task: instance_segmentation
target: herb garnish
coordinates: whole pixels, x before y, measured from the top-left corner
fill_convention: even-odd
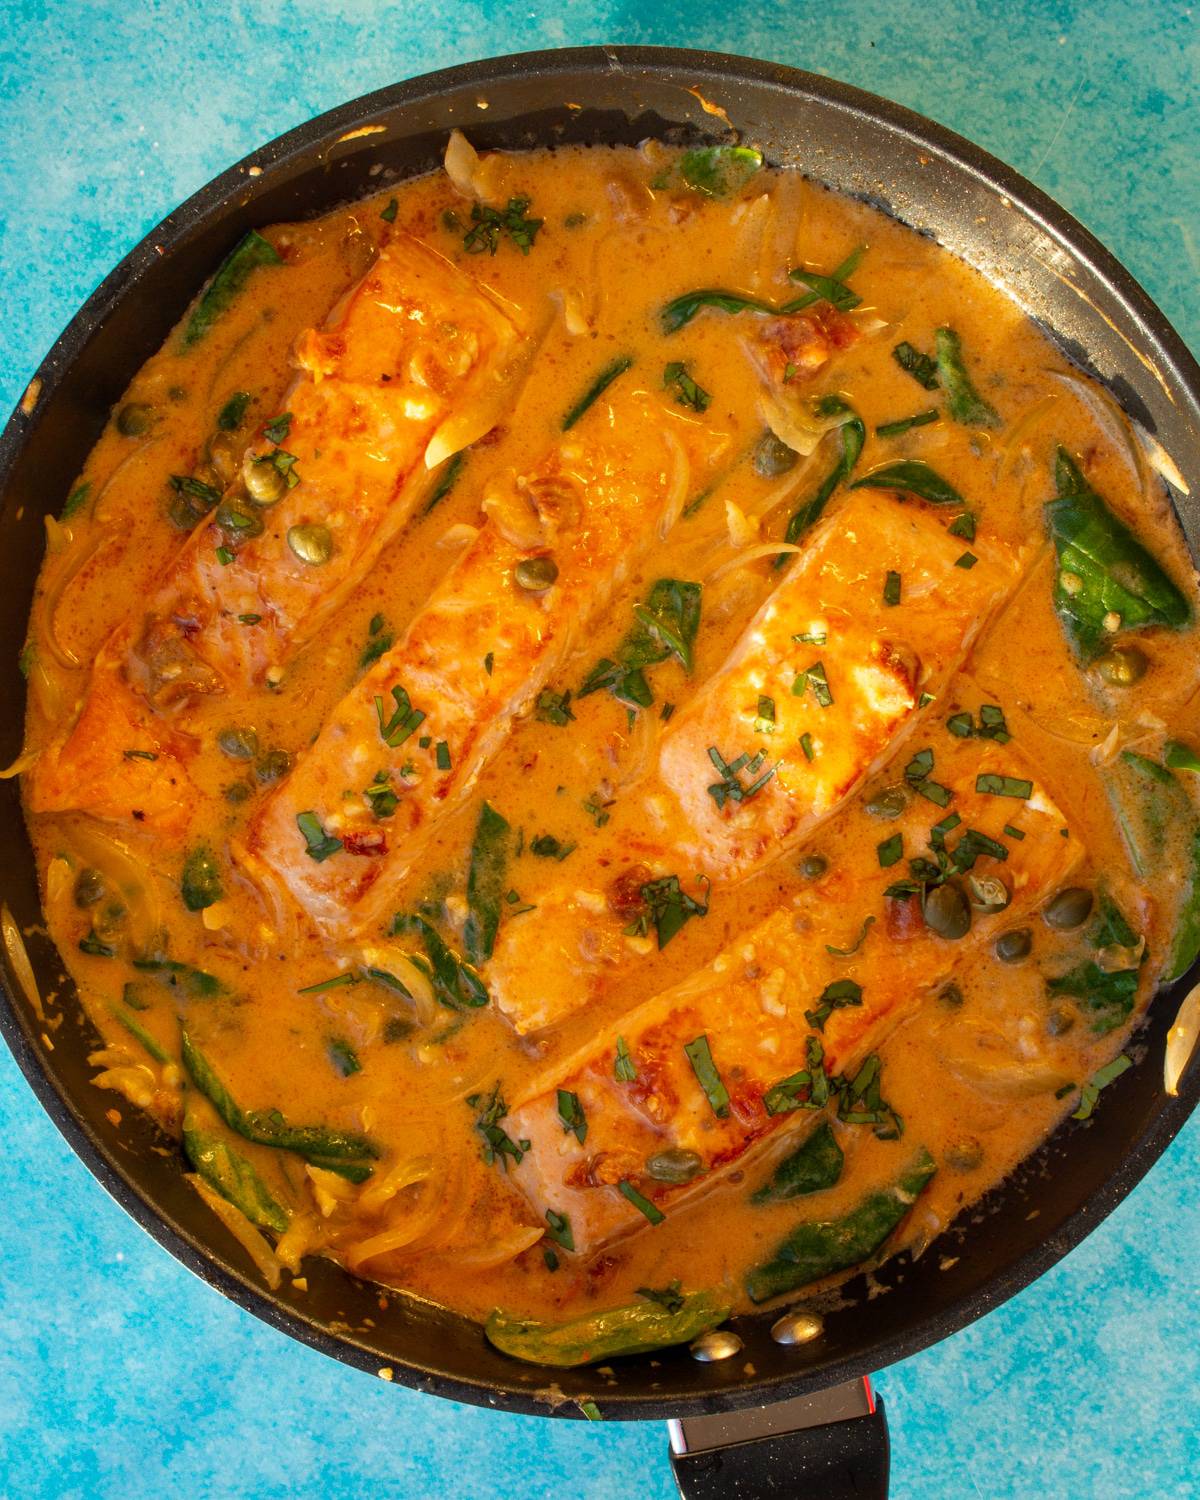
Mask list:
[[[306,852],[315,862],[321,862],[337,852],[343,847],[342,840],[326,834],[316,813],[310,810],[297,814],[296,823],[306,842]]]
[[[418,914],[396,913],[390,930],[393,936],[415,935],[421,938],[426,954],[408,954],[409,961],[421,970],[431,982],[435,1000],[446,1008],[454,1010],[476,1009],[487,1004],[490,995],[474,965],[451,949],[438,932],[426,918]],[[465,940],[470,941],[469,935],[465,933]]]
[[[608,363],[576,403],[569,410],[562,420],[561,429],[565,432],[573,427],[616,379],[631,368],[634,362],[633,356],[621,356]]]
[[[881,868],[888,868],[899,862],[903,855],[903,837],[902,833],[897,833],[877,844],[877,854],[878,862]]]
[[[710,393],[700,387],[690,375],[686,363],[678,361],[671,361],[664,367],[663,385],[665,389],[673,390],[677,404],[687,407],[701,413],[708,409],[711,399]]]
[[[348,1041],[340,1037],[332,1037],[327,1042],[327,1051],[332,1064],[341,1077],[345,1078],[361,1071],[362,1065],[355,1050]]]
[[[489,1094],[478,1093],[467,1096],[466,1104],[479,1111],[474,1127],[482,1135],[484,1142],[482,1154],[485,1161],[489,1166],[498,1160],[507,1173],[509,1157],[518,1165],[531,1146],[528,1140],[515,1141],[498,1123],[507,1116],[507,1106],[501,1093],[499,1081]]]
[[[634,1082],[638,1073],[626,1040],[623,1036],[618,1036],[616,1045],[613,1071],[615,1080],[624,1083]]]
[[[730,1108],[730,1098],[713,1059],[707,1034],[702,1034],[684,1046],[684,1051],[715,1115],[719,1118],[727,1118]]]
[[[970,542],[975,540],[976,534],[976,519],[973,513],[964,510],[947,528],[949,534]]]
[[[663,949],[692,916],[705,916],[709,908],[682,890],[678,876],[673,874],[644,884],[639,890],[647,909],[625,930],[626,935],[646,936],[651,924],[655,927],[659,951]]]
[[[1132,1066],[1132,1059],[1125,1054],[1121,1054],[1111,1062],[1100,1069],[1082,1086],[1080,1104],[1071,1117],[1078,1120],[1085,1120],[1090,1117],[1098,1100],[1100,1090],[1114,1081]]]
[[[252,399],[251,393],[247,391],[237,391],[232,394],[218,413],[216,424],[220,431],[234,431],[240,426]]]
[[[563,844],[556,836],[548,834],[540,834],[530,839],[529,850],[532,855],[543,858],[551,858],[561,862],[577,847],[576,843]]]
[[[653,702],[653,694],[644,670],[674,657],[689,674],[693,665],[693,647],[700,623],[702,587],[697,583],[665,578],[655,581],[644,603],[634,607],[635,625],[623,638],[616,652],[616,659],[601,658],[587,675],[579,691],[580,698],[605,688],[621,701],[641,707],[649,707]]]
[[[354,971],[346,971],[330,978],[299,989],[295,992],[301,995],[316,995],[325,993],[341,987],[352,986],[358,983],[358,974]]]
[[[385,208],[381,210],[380,215],[381,220],[392,224],[396,218],[399,206],[397,198],[393,197],[389,201]]]
[[[546,1222],[548,1227],[547,1232],[552,1240],[565,1250],[573,1252],[576,1248],[568,1215],[547,1208],[545,1215]]]
[[[951,328],[939,328],[935,334],[935,349],[938,373],[946,392],[948,410],[953,419],[966,425],[978,427],[993,427],[1000,424],[999,413],[977,392],[963,363],[960,336]]]
[[[535,717],[538,721],[559,727],[564,727],[576,718],[570,707],[572,691],[568,689],[560,693],[546,687],[540,692],[535,704]]]
[[[407,692],[403,686],[394,686],[391,691],[395,706],[390,718],[386,716],[384,702],[381,696],[375,696],[374,701],[381,739],[391,748],[397,748],[407,740],[425,720],[427,714],[414,708]]]
[[[263,433],[267,440],[278,447],[287,439],[293,418],[292,413],[285,412],[269,420],[263,427]]]
[[[988,773],[982,773],[976,777],[975,789],[980,794],[1003,796],[1026,800],[1033,794],[1033,784],[1031,780]]]
[[[464,946],[472,963],[491,958],[500,922],[502,894],[506,884],[506,871],[511,852],[511,828],[507,820],[485,800],[482,804],[473,838],[469,864],[467,889],[468,915],[463,931]]]
[[[877,468],[851,484],[850,489],[866,488],[888,490],[911,494],[932,504],[964,504],[962,495],[929,465],[920,459],[900,460]]]
[[[914,428],[922,427],[937,421],[940,414],[937,408],[930,408],[912,416],[875,426],[876,435],[883,438],[898,436]]]
[[[721,289],[703,289],[683,294],[665,305],[659,315],[664,333],[670,334],[685,326],[704,308],[711,308],[734,315],[749,311],[765,315],[791,315],[821,300],[828,300],[843,311],[857,305],[860,299],[845,283],[861,260],[865,247],[857,247],[828,277],[804,270],[790,272],[791,278],[809,285],[808,292],[779,306]]]
[[[978,557],[969,551],[965,551],[955,560],[955,566],[968,571],[978,563]]]
[[[471,227],[464,236],[463,245],[468,254],[496,254],[502,237],[506,236],[523,255],[528,254],[544,221],[526,217],[532,201],[529,197],[514,197],[509,199],[507,207],[503,211],[474,202],[471,211]]]
[[[744,752],[733,761],[727,763],[715,745],[707,748],[709,757],[722,779],[706,788],[718,808],[722,810],[728,801],[740,803],[749,800],[757,794],[775,774],[778,763],[759,775],[759,770],[766,758],[766,750],[761,750],[752,757]],[[740,779],[743,770],[753,779],[749,785],[743,785]]]
[[[890,606],[898,606],[901,600],[902,576],[899,572],[888,570],[886,574],[882,597],[885,605]]]
[[[777,723],[775,701],[770,695],[758,695],[758,710],[753,725],[755,733],[762,734],[772,734],[776,732]]]
[[[618,1184],[618,1190],[648,1221],[651,1225],[656,1226],[664,1222],[665,1216],[660,1209],[643,1195],[637,1189],[629,1180],[623,1179]]]
[[[806,1068],[775,1083],[763,1094],[763,1104],[769,1116],[792,1112],[802,1109],[821,1109],[829,1101],[829,1078],[824,1069],[824,1056],[822,1043],[815,1035],[806,1039]]]
[[[462,449],[447,459],[433,487],[421,515],[427,515],[450,493],[456,483],[467,460],[469,450]]]
[[[932,749],[926,748],[918,752],[905,767],[905,779],[923,797],[941,807],[947,806],[952,799],[953,793],[947,788],[929,778],[934,766],[934,754]]]
[[[573,1133],[581,1146],[585,1141],[588,1129],[587,1121],[577,1094],[563,1089],[557,1089],[557,1114],[565,1133]]]
[[[828,1016],[838,1009],[862,1005],[862,986],[850,979],[840,979],[832,982],[823,990],[814,1009],[805,1011],[805,1018],[815,1029],[823,1031]]]
[[[666,1288],[660,1289],[641,1287],[635,1289],[635,1294],[661,1307],[669,1314],[673,1316],[682,1310],[686,1300],[681,1291],[681,1282],[676,1278],[670,1282]]]
[[[814,698],[820,707],[827,708],[833,705],[834,699],[828,683],[823,663],[819,661],[798,673],[793,682],[791,691],[794,696],[803,696],[807,687],[811,686]]]
[[[819,519],[838,485],[848,479],[859,459],[866,439],[865,425],[856,411],[836,395],[827,395],[815,403],[817,414],[823,418],[843,413],[847,419],[838,428],[839,454],[832,468],[822,481],[814,495],[793,513],[786,528],[784,540],[793,545]],[[781,567],[790,554],[781,554],[775,565]]]
[[[939,384],[937,363],[932,357],[917,350],[911,343],[904,341],[894,347],[892,354],[899,366],[927,390],[937,389]]]

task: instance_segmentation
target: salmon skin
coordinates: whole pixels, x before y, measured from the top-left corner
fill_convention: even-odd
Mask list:
[[[291,418],[278,449],[260,440],[247,452],[246,472],[260,459],[288,488],[269,506],[252,503],[241,480],[235,481],[215,513],[192,533],[160,589],[108,639],[98,656],[81,714],[64,742],[47,748],[27,782],[34,812],[82,810],[101,818],[181,827],[188,812],[189,704],[269,682],[357,587],[383,549],[405,526],[426,488],[428,469],[489,431],[512,395],[512,380],[529,343],[503,309],[441,255],[405,233],[394,233],[364,277],[341,301],[325,327],[301,334],[294,353],[300,373],[284,403]],[[158,760],[125,756],[130,746],[150,751]]]
[[[463,805],[484,766],[502,745],[516,717],[528,711],[589,623],[601,614],[638,557],[680,510],[691,478],[721,452],[725,438],[669,410],[656,395],[624,389],[564,437],[529,474],[502,479],[483,504],[490,519],[401,639],[336,707],[313,745],[259,811],[249,828],[240,857],[253,879],[280,882],[330,941],[353,941],[394,910],[405,880],[425,847],[435,822]],[[298,821],[308,814],[341,846],[324,858],[313,858]],[[386,820],[373,816],[375,798],[382,787],[396,803]]]
[[[903,815],[885,828],[902,839],[905,854],[935,859],[939,846],[953,865],[1003,879],[1012,897],[1007,910],[975,914],[969,933],[956,942],[937,935],[923,922],[919,900],[884,895],[909,875],[904,862],[882,869],[875,850],[880,825],[858,804],[843,811],[848,833],[860,823],[861,837],[844,839],[846,859],[730,945],[709,967],[631,1011],[515,1102],[504,1125],[510,1137],[530,1144],[512,1173],[541,1220],[548,1210],[567,1216],[577,1251],[583,1254],[647,1225],[648,1216],[623,1194],[625,1183],[657,1213],[669,1213],[779,1147],[818,1117],[807,1105],[835,1076],[850,1077],[908,1015],[947,980],[960,962],[1022,918],[1060,887],[1083,857],[1083,847],[1014,747],[938,733],[933,766],[925,781],[951,793],[944,807],[917,793]],[[658,1182],[647,1170],[648,1160],[667,1149],[696,1153],[697,1175],[682,1186]],[[1024,799],[978,791],[976,778],[990,774],[1033,782]],[[574,1095],[586,1124],[583,1141],[562,1126],[560,1090]]]
[[[537,922],[511,924],[502,934],[487,976],[492,996],[520,1033],[543,1030],[598,999],[638,951],[626,931],[641,885],[676,874],[684,887],[711,885],[713,896],[764,869],[810,836],[894,748],[943,690],[984,622],[1009,592],[1017,576],[1014,559],[1000,548],[978,547],[975,566],[962,568],[963,545],[930,510],[859,490],[827,517],[720,668],[668,723],[653,773],[616,801],[607,824],[572,855],[573,882],[525,893],[537,906]],[[889,571],[902,580],[898,605],[885,596]],[[588,888],[589,873],[604,886]]]

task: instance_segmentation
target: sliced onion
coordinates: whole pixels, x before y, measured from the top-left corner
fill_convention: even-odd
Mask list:
[[[34,750],[28,749],[6,768],[0,771],[0,780],[11,779],[21,775],[32,767],[38,760],[42,752],[41,749]]]
[[[668,428],[663,428],[663,438],[671,454],[672,466],[668,482],[667,498],[659,525],[659,537],[664,540],[674,528],[687,502],[691,476],[691,465],[682,443],[677,435]]]
[[[730,545],[736,548],[744,548],[753,545],[758,538],[759,530],[757,522],[750,520],[738,505],[728,498],[725,502],[726,525]]]
[[[462,550],[475,541],[479,535],[479,528],[466,523],[458,523],[449,527],[437,540],[436,547],[442,550]]]
[[[490,487],[482,502],[482,509],[501,536],[512,546],[521,551],[530,551],[546,544],[547,538],[539,513],[518,487],[514,477],[510,472]]]
[[[0,930],[10,967],[28,1002],[40,1021],[44,1023],[45,1019],[40,993],[22,934],[8,906],[4,904],[0,908]]]
[[[401,1159],[395,1163],[383,1177],[372,1181],[360,1191],[357,1201],[357,1208],[364,1213],[374,1215],[381,1213],[385,1206],[402,1190],[416,1183],[426,1181],[432,1176],[434,1169],[433,1159],[428,1156]]]
[[[539,1227],[522,1227],[481,1247],[451,1254],[447,1258],[460,1268],[478,1271],[490,1270],[509,1262],[544,1238],[544,1230]]]
[[[298,1273],[303,1257],[321,1248],[325,1242],[316,1218],[310,1212],[300,1212],[293,1215],[287,1229],[276,1243],[275,1254],[284,1267],[294,1275]]]
[[[1033,402],[1023,410],[1011,427],[997,455],[996,478],[998,483],[1015,461],[1020,447],[1045,416],[1058,405],[1060,397],[1054,395],[1046,395]]]
[[[1169,1096],[1176,1097],[1182,1077],[1195,1053],[1200,1034],[1200,985],[1196,985],[1189,993],[1181,1005],[1175,1021],[1168,1035],[1164,1060],[1164,1089]]]
[[[467,198],[482,201],[485,196],[480,176],[481,158],[460,130],[454,129],[450,134],[444,155],[444,169],[451,182],[458,192]]]
[[[272,1291],[279,1286],[282,1276],[280,1262],[261,1233],[239,1210],[221,1196],[196,1174],[185,1174],[185,1179],[246,1251]]]
[[[1128,418],[1113,398],[1102,388],[1072,371],[1052,371],[1047,372],[1052,378],[1073,390],[1094,417],[1096,424],[1122,455],[1130,469],[1140,493],[1144,495],[1147,487],[1145,457]]]
[[[560,308],[567,333],[574,337],[582,336],[589,332],[591,326],[586,314],[583,294],[576,288],[554,290],[550,295],[553,302]]]
[[[798,554],[803,550],[799,545],[782,542],[768,542],[749,547],[724,563],[709,575],[708,582],[713,583],[734,569],[754,562],[766,557],[782,554]]]
[[[808,457],[814,452],[827,432],[833,428],[841,426],[848,417],[841,413],[834,421],[816,420],[797,403],[787,402],[765,385],[759,395],[758,408],[761,418],[774,435],[788,447],[803,457]]]

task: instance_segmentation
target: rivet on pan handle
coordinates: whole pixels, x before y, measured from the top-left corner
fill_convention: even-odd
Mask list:
[[[887,1500],[889,1472],[889,1440],[883,1404],[875,1399],[866,1376],[815,1394],[746,1410],[669,1421],[671,1464],[683,1500],[756,1500],[760,1498],[818,1496],[823,1500]]]

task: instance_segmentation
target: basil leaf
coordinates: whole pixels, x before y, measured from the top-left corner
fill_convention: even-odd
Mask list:
[[[851,489],[866,488],[898,491],[911,494],[930,503],[939,505],[950,504],[962,505],[964,501],[960,493],[925,462],[916,459],[899,461],[879,467],[853,483]]]
[[[617,357],[607,365],[562,419],[561,428],[564,432],[570,430],[574,426],[615,380],[632,367],[634,359],[632,355]]]
[[[484,800],[477,820],[470,857],[467,891],[468,915],[463,930],[463,940],[468,958],[476,964],[491,957],[497,935],[506,885],[507,866],[511,851],[511,828],[506,819]]]
[[[186,349],[202,339],[236,299],[255,270],[262,266],[283,264],[283,260],[272,244],[254,231],[249,231],[219,267],[200,298],[185,327],[182,342]]]
[[[710,198],[723,198],[741,190],[763,165],[763,156],[757,149],[730,145],[718,145],[698,148],[685,152],[678,162],[679,176],[690,189]]]
[[[715,1115],[722,1119],[728,1116],[730,1107],[729,1095],[713,1060],[707,1034],[702,1034],[684,1046],[684,1051]]]
[[[994,427],[1000,425],[999,414],[978,392],[972,382],[963,362],[960,336],[951,328],[939,328],[935,335],[935,349],[938,372],[947,397],[947,407],[952,418],[962,424],[977,427]]]

